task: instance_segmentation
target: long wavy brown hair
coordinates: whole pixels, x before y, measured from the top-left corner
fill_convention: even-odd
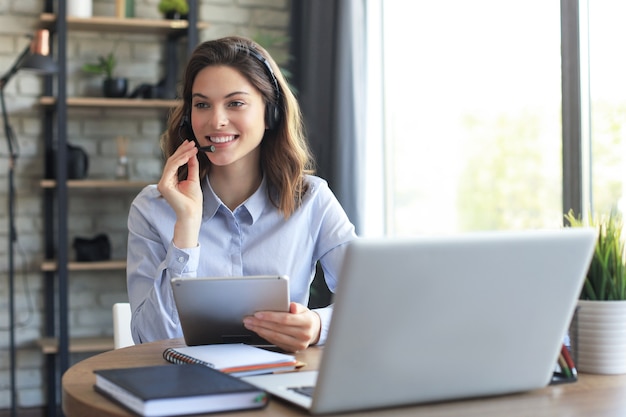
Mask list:
[[[271,105],[277,106],[279,115],[276,126],[267,130],[261,143],[261,169],[268,184],[268,195],[271,201],[283,214],[287,218],[300,206],[303,196],[307,190],[304,175],[313,173],[314,162],[305,136],[302,116],[299,105],[277,65],[265,49],[253,41],[244,37],[232,36],[200,43],[192,53],[183,76],[181,101],[171,112],[168,122],[168,127],[161,139],[161,147],[165,157],[171,156],[184,140],[188,139],[193,135],[189,118],[191,113],[192,87],[197,74],[208,66],[215,65],[226,66],[236,69],[256,88],[261,92],[266,106]],[[200,166],[200,179],[210,173],[211,162],[202,151],[198,155]],[[267,60],[271,67],[278,85],[278,93],[268,70],[260,59],[259,55]],[[179,169],[179,180],[187,179],[187,165]]]

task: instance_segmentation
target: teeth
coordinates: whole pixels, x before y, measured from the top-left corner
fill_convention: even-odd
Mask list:
[[[235,139],[235,136],[233,135],[231,136],[211,137],[208,139],[212,142],[217,143],[224,143],[229,142]]]

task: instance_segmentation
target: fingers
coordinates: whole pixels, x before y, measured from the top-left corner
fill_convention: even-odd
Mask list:
[[[299,338],[291,334],[282,333],[283,329],[272,329],[269,327],[251,325],[251,326],[245,325],[248,329],[256,333],[265,340],[287,352],[297,352],[306,349],[310,344],[304,339]]]
[[[170,189],[174,189],[178,187],[178,169],[189,162],[193,165],[193,159],[197,163],[195,156],[197,153],[197,149],[194,145],[193,142],[185,141],[166,161],[161,178],[158,184],[158,188],[161,193],[165,195]],[[187,179],[192,180],[195,178],[190,175]],[[198,169],[196,164],[196,171]]]
[[[166,163],[166,169],[169,169],[169,175],[176,174],[179,168],[186,164],[193,163],[194,159],[197,163],[197,159],[195,157],[197,153],[197,149],[194,143],[190,141],[184,141],[179,148],[168,159]],[[193,179],[191,176],[187,179]]]
[[[170,205],[176,213],[177,219],[195,227],[200,222],[202,207],[202,193],[199,176],[199,164],[196,157],[198,151],[193,142],[185,141],[179,147],[167,160],[164,167],[162,177],[157,185],[157,189]],[[178,174],[178,169],[186,164],[188,167],[188,173],[187,178],[179,181]]]
[[[289,306],[289,312],[293,314],[303,313],[310,310],[308,308],[300,304],[299,303],[291,302]]]
[[[318,341],[321,327],[321,321],[318,315],[301,304],[291,303],[289,313],[279,312],[257,312],[254,316],[246,317],[244,320],[245,327],[272,343],[287,351],[295,352],[301,350]]]
[[[192,157],[188,160],[187,165],[188,163],[188,179],[198,179],[199,181],[199,162],[197,158],[196,157],[198,151],[194,144],[194,146],[195,152],[194,152]]]

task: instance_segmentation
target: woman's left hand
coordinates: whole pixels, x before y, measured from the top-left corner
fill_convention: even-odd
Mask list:
[[[296,352],[305,349],[310,345],[315,344],[319,340],[321,328],[321,320],[318,314],[310,310],[306,307],[293,301],[290,305],[289,312],[279,312],[267,311],[257,312],[253,315],[249,316],[244,319],[244,324],[246,328],[256,333],[269,342],[288,352]]]

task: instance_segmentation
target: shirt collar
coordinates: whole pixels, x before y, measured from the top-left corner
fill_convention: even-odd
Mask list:
[[[267,183],[264,176],[261,183],[258,188],[242,205],[250,214],[253,223],[258,219],[268,204],[271,204],[268,197],[267,190]],[[212,218],[217,212],[220,206],[226,207],[221,200],[215,193],[211,186],[207,175],[204,179],[204,204],[203,217],[207,218]]]
[[[218,196],[214,192],[206,175],[204,178],[202,186],[203,192],[203,200],[204,204],[203,211],[203,217],[209,219],[213,217],[216,213],[219,207],[222,203]]]
[[[271,204],[268,197],[267,188],[267,184],[265,176],[264,176],[260,185],[253,195],[246,201],[244,202],[244,206],[246,207],[252,218],[253,224],[260,217],[262,213],[265,209],[268,204]]]

